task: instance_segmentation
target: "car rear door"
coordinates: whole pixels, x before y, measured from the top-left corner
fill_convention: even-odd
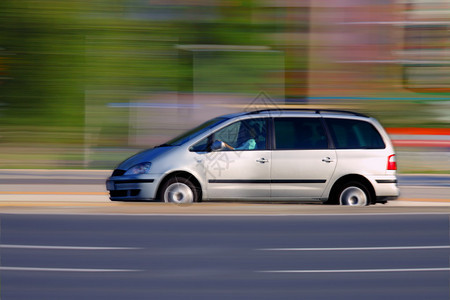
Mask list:
[[[274,149],[272,153],[271,178],[271,197],[275,199],[311,199],[320,198],[328,184],[336,167],[337,161],[336,151],[330,148],[328,139],[321,116],[312,115],[307,117],[279,117],[273,119],[274,131]]]

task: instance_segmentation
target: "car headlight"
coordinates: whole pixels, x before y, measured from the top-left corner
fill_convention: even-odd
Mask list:
[[[149,162],[143,162],[145,163],[140,163],[136,165],[135,165],[126,171],[124,175],[132,175],[145,174],[149,173],[151,165],[151,163]]]

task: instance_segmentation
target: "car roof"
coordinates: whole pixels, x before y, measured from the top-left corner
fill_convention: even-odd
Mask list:
[[[232,118],[249,115],[294,115],[317,114],[331,114],[335,115],[348,116],[348,115],[353,116],[369,118],[369,116],[356,112],[346,110],[324,109],[312,109],[308,108],[300,109],[297,108],[293,109],[267,109],[245,112],[229,114],[222,117]]]

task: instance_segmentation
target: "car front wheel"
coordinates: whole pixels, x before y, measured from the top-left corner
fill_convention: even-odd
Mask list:
[[[196,202],[198,201],[198,193],[197,189],[194,185],[189,179],[182,177],[171,177],[168,181],[164,183],[163,188],[162,186],[160,197],[162,201],[167,203],[184,204]]]

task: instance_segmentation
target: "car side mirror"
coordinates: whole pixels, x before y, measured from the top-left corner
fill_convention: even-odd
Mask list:
[[[212,143],[211,148],[211,150],[214,151],[219,151],[225,149],[225,145],[224,142],[217,140],[216,140]]]

